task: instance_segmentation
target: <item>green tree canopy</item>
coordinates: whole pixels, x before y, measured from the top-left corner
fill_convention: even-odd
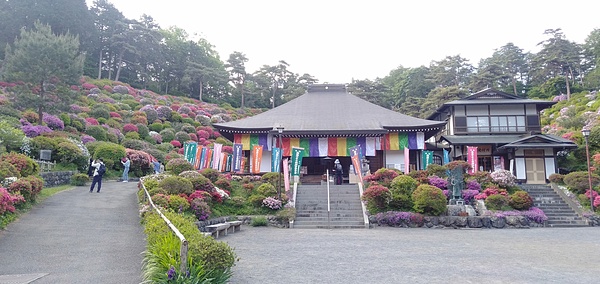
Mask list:
[[[22,29],[20,37],[15,40],[13,49],[7,45],[3,76],[6,80],[15,82],[20,81],[24,82],[28,88],[24,90],[17,98],[16,106],[25,107],[35,107],[38,111],[40,124],[43,120],[43,111],[67,104],[72,100],[71,92],[60,92],[60,99],[56,91],[61,83],[76,83],[83,73],[84,54],[79,51],[79,42],[77,36],[72,36],[68,33],[63,35],[53,35],[50,26],[36,22],[33,30]]]

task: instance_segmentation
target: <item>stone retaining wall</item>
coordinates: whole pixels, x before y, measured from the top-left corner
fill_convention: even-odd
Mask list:
[[[62,185],[69,184],[71,180],[71,176],[77,173],[78,172],[72,171],[66,171],[62,172],[46,172],[40,173],[40,175],[44,181],[44,187],[53,187]]]
[[[545,225],[529,221],[526,217],[522,216],[492,217],[494,216],[425,216],[422,220],[414,221],[403,220],[403,222],[396,227],[411,228],[481,228],[495,228],[499,229],[508,228],[519,228],[542,227]],[[370,217],[370,222],[372,226],[379,226],[373,216]],[[388,225],[380,225],[384,227]]]

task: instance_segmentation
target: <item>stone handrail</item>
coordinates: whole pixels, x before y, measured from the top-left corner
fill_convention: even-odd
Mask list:
[[[369,218],[365,204],[362,201],[363,189],[363,185],[362,181],[359,181],[358,185],[359,191],[359,197],[361,200],[361,207],[363,212],[363,216],[364,220],[365,228],[369,229]]]

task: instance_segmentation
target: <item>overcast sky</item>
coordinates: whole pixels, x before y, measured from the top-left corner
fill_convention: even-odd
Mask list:
[[[447,56],[460,55],[476,66],[481,58],[491,57],[494,50],[510,42],[527,51],[538,52],[537,43],[547,38],[543,33],[547,29],[561,28],[567,39],[581,44],[593,29],[600,28],[600,1],[592,0],[545,1],[529,0],[480,1],[456,0],[421,0],[405,1],[383,0],[344,1],[320,0],[284,0],[274,1],[252,0],[108,0],[128,18],[137,20],[143,14],[151,15],[161,27],[177,26],[185,30],[191,35],[198,34],[214,45],[224,62],[234,50],[243,52],[249,60],[246,65],[248,72],[254,72],[263,65],[276,65],[279,60],[286,60],[292,73],[308,73],[319,79],[320,83],[349,83],[353,79],[373,79],[386,76],[390,71],[400,66],[409,67],[428,66],[432,60],[439,61]]]

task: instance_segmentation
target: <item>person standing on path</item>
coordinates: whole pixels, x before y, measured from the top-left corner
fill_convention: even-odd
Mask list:
[[[93,180],[90,189],[90,193],[93,192],[95,185],[98,184],[97,194],[98,193],[99,193],[101,189],[102,181],[103,173],[104,175],[106,168],[102,158],[100,158],[93,162],[91,166],[95,168],[93,174]]]
[[[124,182],[128,182],[128,174],[130,167],[130,160],[128,157],[124,157],[122,161],[121,159],[121,162],[124,167],[122,178],[123,183]]]

